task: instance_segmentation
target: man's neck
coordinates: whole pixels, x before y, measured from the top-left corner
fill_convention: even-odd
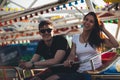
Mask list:
[[[52,39],[48,40],[47,41],[46,39],[45,44],[50,47],[52,43]]]

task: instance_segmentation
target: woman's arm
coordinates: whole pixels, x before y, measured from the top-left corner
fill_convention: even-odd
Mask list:
[[[104,41],[105,45],[108,47],[113,47],[117,48],[119,45],[119,43],[117,41],[110,32],[109,33],[107,29],[106,31],[106,27],[105,29],[103,22],[101,26],[103,28],[101,28],[103,32],[104,32],[107,37]]]

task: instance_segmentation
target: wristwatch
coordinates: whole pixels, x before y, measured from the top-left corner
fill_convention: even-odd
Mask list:
[[[30,62],[32,63],[32,68],[34,68],[35,67],[34,62]]]

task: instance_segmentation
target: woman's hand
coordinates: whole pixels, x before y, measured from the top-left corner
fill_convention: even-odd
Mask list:
[[[72,67],[72,66],[74,62],[74,60],[67,60],[64,62],[64,66],[67,67]]]
[[[104,23],[101,21],[100,22],[100,27],[103,32],[105,29]]]

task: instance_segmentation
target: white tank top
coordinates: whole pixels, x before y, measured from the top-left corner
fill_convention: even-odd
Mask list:
[[[77,34],[73,36],[72,41],[72,42],[76,44],[76,54],[78,58],[79,61],[83,61],[87,59],[89,59],[95,55],[98,54],[100,53],[97,53],[96,49],[93,48],[93,46],[92,48],[88,42],[86,47],[85,45],[87,44],[85,43],[81,43],[79,40],[80,34]],[[78,72],[82,73],[83,71],[90,70],[92,69],[90,61],[87,61],[87,62],[80,64],[80,66],[77,71]],[[101,56],[97,56],[99,57],[96,57],[93,61],[95,68],[97,68],[101,66],[102,64],[101,60]]]

